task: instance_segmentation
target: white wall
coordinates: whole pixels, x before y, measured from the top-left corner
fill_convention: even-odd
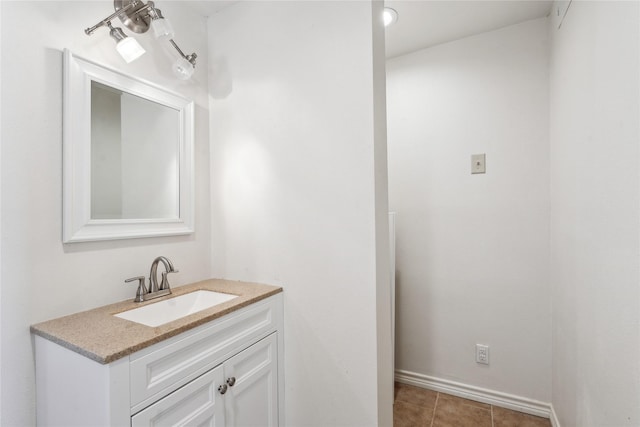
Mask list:
[[[548,279],[549,223],[548,73],[546,19],[539,19],[433,47],[387,61],[387,89],[390,209],[397,212],[397,304],[396,369],[502,392],[545,402],[550,402],[551,326],[551,306]],[[486,152],[487,174],[470,175],[470,155]],[[490,366],[475,364],[475,343],[490,345]]]
[[[383,2],[372,1],[373,23],[373,68],[372,73],[373,83],[374,149],[375,217],[376,249],[376,291],[377,353],[378,426],[393,425],[393,403],[395,399],[394,374],[394,348],[393,315],[391,250],[388,190],[388,165],[386,103],[386,63],[385,34],[383,20]]]
[[[640,69],[640,10],[638,2],[597,2],[573,1],[559,31],[555,21],[550,30],[552,40],[551,75],[551,280],[553,291],[553,404],[562,426],[640,426],[640,243],[639,238],[640,198],[639,131]]]
[[[387,373],[391,370],[389,354],[378,354],[377,315],[378,285],[388,294],[388,270],[376,268],[376,247],[385,254],[381,262],[388,262],[386,237],[376,236],[376,229],[387,233],[384,164],[384,140],[374,128],[374,108],[384,108],[383,80],[374,78],[374,57],[379,68],[382,45],[374,42],[372,27],[372,5],[368,2],[241,2],[209,18],[211,76],[212,263],[214,276],[281,284],[285,287],[285,339],[286,425],[390,425],[392,396],[389,373],[382,381],[383,395],[378,405],[378,358],[387,358]],[[383,324],[388,337],[389,321]]]
[[[89,38],[82,31],[114,11],[112,1],[58,2],[1,1],[2,103],[1,225],[2,230],[0,279],[2,283],[1,318],[1,401],[3,426],[27,426],[35,424],[34,395],[34,359],[29,324],[133,297],[135,288],[123,282],[126,278],[147,273],[152,260],[159,255],[167,255],[181,272],[172,279],[175,286],[210,277],[210,219],[209,208],[208,127],[206,24],[202,18],[191,14],[181,3],[163,2],[162,10],[172,21],[184,50],[197,51],[200,62],[193,80],[187,83],[177,82],[170,70],[171,59],[157,51],[149,34],[138,38],[149,53],[128,66],[116,54],[113,41],[103,28]],[[188,236],[63,245],[61,237],[62,139],[62,51],[64,47],[90,59],[131,73],[177,91],[196,100],[195,164],[196,176],[196,234]]]
[[[0,131],[2,128],[3,122],[3,104],[2,100],[3,92],[2,77],[3,79],[2,55],[0,54]],[[3,375],[2,374],[3,358],[2,353],[2,342],[1,338],[3,333],[3,329],[2,322],[0,322],[0,394]],[[1,130],[0,132],[0,178],[2,175],[2,156],[3,136]],[[0,240],[2,237],[2,206],[3,206],[1,194],[1,182],[0,185]],[[2,319],[2,274],[0,274],[0,319]],[[0,423],[3,417],[2,412],[3,404],[0,396]],[[0,53],[1,53],[2,49],[3,38],[2,31],[0,31]],[[0,267],[2,264],[2,244],[0,244]],[[0,24],[2,21],[2,8],[0,5]]]

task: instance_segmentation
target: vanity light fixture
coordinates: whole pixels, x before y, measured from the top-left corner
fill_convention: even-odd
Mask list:
[[[196,54],[185,55],[174,41],[170,38],[170,42],[176,50],[180,53],[181,57],[177,59],[174,63],[172,68],[174,73],[179,79],[183,80],[187,80],[193,75],[195,64]]]
[[[154,1],[149,1],[145,4],[142,0],[114,0],[115,12],[92,27],[85,29],[86,35],[91,35],[99,28],[105,26],[110,29],[110,34],[116,41],[116,49],[127,63],[131,62],[146,52],[139,43],[133,37],[127,36],[120,27],[114,27],[110,21],[118,17],[126,27],[135,33],[145,33],[152,27],[156,39],[161,40],[167,39],[181,56],[174,62],[172,69],[178,78],[186,80],[192,76],[196,65],[196,53],[185,55],[173,39],[175,34],[170,23],[155,6]]]
[[[116,40],[116,49],[126,62],[129,63],[140,57],[146,52],[136,39],[126,36],[122,29],[119,27],[113,27],[111,22],[107,22],[107,25],[110,30],[110,36]]]
[[[150,25],[154,32],[154,35],[156,39],[166,38],[172,40],[174,36],[174,31],[169,21],[164,18],[160,10],[156,8],[152,7],[149,10],[149,14],[152,19]],[[149,3],[153,4],[152,2]]]

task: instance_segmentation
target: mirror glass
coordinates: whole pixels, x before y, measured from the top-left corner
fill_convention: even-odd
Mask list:
[[[118,219],[179,218],[179,161],[180,119],[178,110],[108,86],[92,80],[91,85],[91,219]]]
[[[193,231],[193,102],[153,84],[129,76],[79,57],[66,50],[64,74],[63,175],[63,242],[71,242],[187,234]]]

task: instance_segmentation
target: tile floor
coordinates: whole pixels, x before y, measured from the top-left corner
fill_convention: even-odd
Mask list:
[[[437,392],[403,384],[396,383],[395,388],[394,417],[394,427],[552,427],[548,419],[522,413]]]

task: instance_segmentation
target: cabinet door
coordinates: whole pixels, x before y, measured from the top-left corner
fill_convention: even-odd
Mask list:
[[[235,427],[246,426],[274,427],[278,426],[277,341],[277,332],[272,334],[229,359],[224,364],[225,381],[230,385],[225,396],[226,425]]]
[[[170,394],[147,408],[132,416],[131,423],[132,427],[155,426],[197,426],[220,427],[225,426],[224,400],[217,388],[224,382],[223,366],[218,366],[197,378],[183,387]]]

